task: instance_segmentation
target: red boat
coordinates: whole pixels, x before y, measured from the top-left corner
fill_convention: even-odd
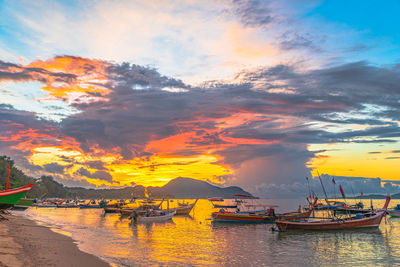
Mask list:
[[[312,210],[305,211],[299,212],[293,212],[281,214],[276,214],[271,210],[264,213],[246,213],[240,212],[242,213],[232,212],[234,213],[228,212],[213,212],[212,215],[213,221],[220,222],[229,222],[250,223],[274,223],[276,219],[285,220],[296,220],[307,219],[311,214]]]
[[[218,212],[213,212],[212,217],[213,221],[218,222],[228,222],[251,223],[273,223],[277,220],[286,220],[290,221],[297,220],[304,220],[309,218],[311,214],[314,210],[314,206],[317,200],[316,198],[313,203],[310,203],[310,208],[307,210],[300,210],[293,212],[286,213],[280,214],[275,214],[275,209],[276,205],[243,205],[248,208],[263,207],[265,210],[258,212],[245,212],[238,210],[235,212],[228,212],[222,209]]]
[[[278,220],[275,222],[280,231],[297,230],[332,230],[353,229],[371,227],[379,227],[380,223],[382,219],[386,214],[387,208],[391,198],[388,194],[385,204],[382,209],[370,213],[364,214],[356,214],[356,216],[343,219],[332,218],[327,220],[313,221],[290,221]]]

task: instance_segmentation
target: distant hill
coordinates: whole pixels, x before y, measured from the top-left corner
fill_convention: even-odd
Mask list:
[[[62,184],[56,181],[50,176],[42,176],[37,179],[28,176],[14,166],[14,161],[5,156],[0,156],[0,190],[5,190],[8,168],[9,164],[11,166],[10,179],[11,188],[21,187],[30,183],[34,184],[33,188],[25,195],[30,198],[55,198],[53,197],[66,198],[99,199],[99,198],[114,199],[143,198],[145,189],[140,185],[132,187],[109,189],[90,189],[79,187],[66,187]],[[252,195],[236,186],[224,187],[224,188],[212,185],[206,182],[188,178],[177,178],[162,187],[148,187],[149,194],[154,198],[199,198],[216,197],[231,198],[236,194],[241,194]]]
[[[366,195],[354,197],[356,199],[386,199],[387,195],[373,194],[368,194],[370,195]],[[390,196],[392,197],[390,198],[395,199],[400,199],[400,193],[397,193]]]
[[[173,195],[177,198],[205,198],[212,197],[233,198],[237,194],[243,194],[252,196],[251,194],[245,191],[239,187],[234,186],[226,187],[221,187],[215,186],[203,181],[187,178],[181,177],[174,179],[159,189],[168,194]]]

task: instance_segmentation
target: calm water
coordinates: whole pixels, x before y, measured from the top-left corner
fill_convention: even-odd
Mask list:
[[[77,242],[81,250],[95,255],[116,266],[166,265],[175,266],[201,266],[205,265],[224,266],[330,266],[344,265],[351,266],[357,265],[382,266],[400,265],[400,219],[392,218],[387,220],[387,224],[383,221],[379,229],[344,231],[281,233],[271,231],[272,224],[237,224],[211,223],[210,216],[213,209],[208,200],[199,200],[192,212],[190,217],[175,216],[171,222],[148,224],[131,224],[129,219],[121,218],[119,214],[108,214],[104,215],[102,210],[91,209],[29,208],[24,214],[48,226],[57,231],[70,236]],[[298,209],[299,200],[256,200],[271,204],[279,204],[278,212]],[[384,200],[374,200],[374,206],[380,208],[383,204]],[[400,200],[393,200],[390,206],[400,203]],[[170,207],[174,206],[177,202],[172,202]],[[364,203],[369,206],[369,200]]]

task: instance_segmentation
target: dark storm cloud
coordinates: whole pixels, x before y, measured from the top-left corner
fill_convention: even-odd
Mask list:
[[[127,64],[114,65],[108,69],[112,91],[107,97],[107,101],[80,105],[74,105],[82,111],[65,119],[61,123],[62,131],[80,141],[83,150],[88,151],[96,144],[103,148],[119,147],[123,157],[128,160],[146,153],[145,146],[152,140],[157,140],[187,132],[194,133],[186,147],[176,152],[181,155],[190,156],[204,153],[202,146],[223,146],[215,152],[223,157],[223,163],[239,169],[243,163],[261,158],[271,162],[275,167],[285,169],[285,177],[276,172],[272,178],[271,170],[255,174],[261,179],[254,179],[254,184],[274,180],[277,176],[285,190],[301,190],[294,183],[304,184],[296,179],[296,173],[307,175],[306,164],[315,154],[307,150],[306,144],[343,143],[380,143],[397,142],[396,138],[400,137],[400,130],[397,124],[387,122],[388,117],[396,121],[400,117],[390,117],[385,111],[390,110],[395,111],[400,96],[393,87],[398,87],[397,83],[399,79],[395,70],[373,67],[364,62],[359,62],[335,67],[303,73],[297,73],[294,66],[283,65],[239,73],[236,78],[242,80],[240,84],[213,83],[202,87],[190,87],[177,80],[163,76],[154,70]],[[249,112],[259,114],[246,123],[221,129],[217,128],[225,119],[236,112]],[[309,127],[311,122],[320,122],[329,123],[335,126],[355,124],[366,125],[376,125],[362,130],[350,130],[332,131],[328,128],[318,129]],[[304,122],[298,124],[285,126],[280,119],[282,115],[300,119]],[[230,144],[226,137],[237,139],[253,139],[261,142],[254,144]],[[294,93],[290,94],[269,92],[270,89],[291,89]],[[165,87],[185,88],[184,92],[173,92],[163,91]],[[276,85],[275,81],[282,81],[281,85]],[[250,178],[243,177],[246,184]],[[351,114],[364,115],[355,117]],[[273,161],[279,157],[281,161]],[[243,171],[247,176],[248,171]]]
[[[281,179],[282,188],[296,190],[298,184],[304,184],[295,177],[299,173],[306,175],[308,170],[306,164],[315,154],[307,150],[307,144],[341,143],[365,143],[396,142],[400,135],[400,127],[392,121],[400,121],[400,75],[396,69],[373,66],[363,61],[339,66],[299,73],[296,66],[282,65],[238,73],[235,83],[217,82],[207,83],[202,87],[191,87],[179,80],[161,75],[157,70],[130,64],[108,64],[106,71],[108,83],[104,86],[111,90],[101,101],[86,103],[72,103],[80,112],[63,119],[59,125],[36,119],[35,114],[16,110],[4,105],[0,107],[0,121],[16,122],[28,128],[45,130],[73,138],[84,152],[93,152],[98,148],[106,151],[117,148],[124,159],[152,155],[153,151],[147,151],[146,147],[153,141],[190,132],[184,148],[174,151],[182,155],[197,155],[214,146],[217,154],[223,156],[222,162],[238,168],[245,162],[263,159],[276,168],[284,170],[284,176],[278,172],[273,173],[266,168],[254,174],[254,184]],[[94,174],[81,167],[77,174],[108,181],[113,179],[99,162],[91,162],[86,166],[100,170]],[[350,124],[373,125],[362,130],[348,130]],[[315,127],[320,122],[336,127],[334,132],[328,127]],[[242,170],[243,181],[248,181],[246,177],[252,170]],[[9,127],[0,125],[3,134]],[[266,183],[262,188],[276,188]],[[39,74],[41,70],[28,70]],[[237,119],[241,122],[229,124]],[[175,92],[167,91],[174,88]],[[244,116],[250,114],[249,119]]]
[[[96,171],[92,173],[90,172],[86,169],[82,167],[77,171],[76,172],[77,174],[88,177],[88,178],[92,178],[109,182],[111,183],[113,180],[112,176],[106,171]]]
[[[57,173],[62,174],[64,173],[64,169],[67,168],[71,167],[71,165],[69,166],[64,166],[57,163],[49,163],[51,164],[47,164],[43,165],[45,171],[52,173]]]

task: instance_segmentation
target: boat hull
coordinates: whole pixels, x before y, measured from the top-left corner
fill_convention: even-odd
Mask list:
[[[299,230],[334,230],[353,229],[371,227],[379,227],[381,221],[386,212],[387,211],[379,211],[374,215],[365,218],[359,219],[345,219],[341,220],[321,221],[310,222],[286,221],[281,221],[279,220],[275,222],[280,231]]]
[[[220,222],[227,222],[250,223],[274,223],[277,219],[282,220],[288,221],[306,219],[310,217],[312,210],[304,212],[294,212],[275,215],[269,215],[253,213],[245,213],[241,212],[237,213],[226,213],[216,212],[212,213],[213,221]]]
[[[176,211],[173,211],[164,215],[156,216],[148,216],[150,217],[144,216],[137,216],[136,219],[134,219],[135,222],[140,223],[146,223],[161,222],[171,220],[172,218],[176,213]]]
[[[18,188],[1,191],[0,192],[0,206],[5,207],[3,206],[14,205],[23,197],[24,197],[27,192],[32,188],[33,184],[30,184],[30,185]]]
[[[106,214],[107,213],[116,213],[120,211],[120,208],[112,207],[105,207],[103,208]]]
[[[176,215],[189,215],[189,214],[192,210],[196,204],[198,200],[197,198],[196,200],[193,204],[189,205],[181,205],[180,207],[176,208]]]
[[[388,210],[389,215],[393,217],[400,217],[400,210]]]
[[[192,210],[194,205],[190,205],[192,206],[184,207],[180,207],[176,208],[176,215],[188,215],[191,211]]]
[[[360,214],[370,213],[373,211],[369,209],[356,209],[346,208],[348,209],[344,208],[336,208],[338,209],[334,209],[337,213],[350,214],[355,214],[359,213]]]
[[[276,218],[275,216],[270,216],[253,214],[249,213],[248,214],[240,213],[226,213],[214,212],[213,211],[212,216],[213,221],[218,222],[223,222],[244,223],[274,223]]]

